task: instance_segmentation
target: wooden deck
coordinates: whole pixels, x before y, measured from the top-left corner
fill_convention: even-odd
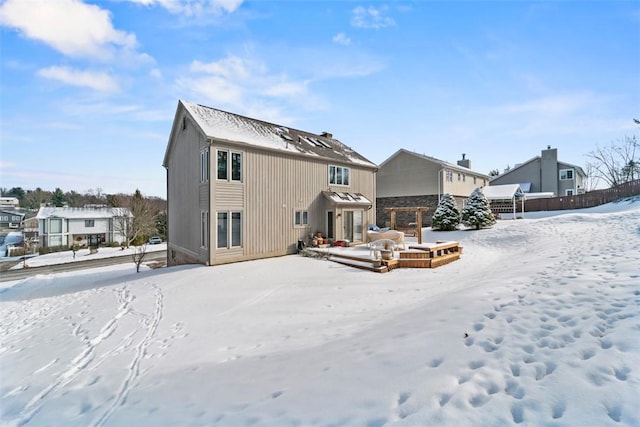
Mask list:
[[[376,266],[373,257],[357,253],[355,250],[353,254],[348,254],[344,252],[333,252],[329,250],[313,249],[324,255],[327,259],[344,265],[375,272],[384,273],[392,270],[396,268],[436,268],[440,266],[445,265],[459,259],[462,252],[462,248],[458,242],[440,242],[409,245],[408,249],[397,251],[398,257],[388,260],[381,260],[381,266]]]

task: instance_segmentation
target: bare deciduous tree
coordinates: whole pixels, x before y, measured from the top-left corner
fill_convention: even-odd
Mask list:
[[[111,202],[120,205],[115,207],[122,210],[115,220],[114,225],[115,230],[126,237],[126,241],[122,243],[127,247],[132,244],[142,244],[147,237],[155,233],[155,212],[148,200],[143,196],[138,189],[132,196],[126,195],[121,195],[115,196]]]
[[[135,263],[136,267],[136,272],[138,272],[139,274],[140,266],[146,253],[147,245],[146,241],[142,244],[134,247],[134,251],[132,255],[133,261]]]
[[[636,179],[640,177],[640,161],[637,154],[638,150],[638,143],[635,136],[627,137],[616,141],[612,141],[609,146],[602,147],[598,147],[587,155],[593,168],[592,175],[594,178],[601,179],[611,187]]]

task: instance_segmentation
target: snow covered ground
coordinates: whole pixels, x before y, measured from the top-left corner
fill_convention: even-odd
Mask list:
[[[27,257],[26,263],[27,267],[34,267],[57,264],[61,264],[81,261],[85,261],[104,258],[109,258],[127,255],[133,255],[134,251],[134,247],[123,249],[119,247],[100,247],[97,252],[92,254],[88,248],[78,250],[74,256],[73,251],[70,250],[42,255],[31,256]],[[147,245],[145,250],[147,253],[159,251],[166,251],[167,246],[166,242],[161,244]],[[24,268],[24,262],[19,262],[11,269],[19,269]],[[14,257],[17,261],[21,261],[21,257]]]
[[[498,222],[493,228],[479,231],[435,232],[425,229],[425,241],[459,240],[465,249],[460,260],[437,269],[399,269],[381,275],[322,260],[292,256],[214,267],[186,266],[136,272],[132,264],[64,274],[38,276],[4,284],[0,292],[0,424],[8,426],[193,426],[210,425],[233,426],[495,426],[499,425],[596,426],[640,425],[640,202],[623,202],[551,217]]]

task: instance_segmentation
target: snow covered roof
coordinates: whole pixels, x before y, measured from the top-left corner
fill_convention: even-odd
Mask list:
[[[485,196],[488,200],[509,200],[515,197],[520,197],[524,195],[524,194],[519,184],[505,184],[503,185],[497,185],[485,186],[481,188],[481,191]]]
[[[402,153],[408,154],[422,159],[439,165],[442,168],[446,168],[465,173],[470,174],[488,179],[490,179],[490,176],[480,172],[473,171],[473,170],[460,165],[454,164],[423,154],[421,154],[404,149],[400,149],[393,154],[379,165],[379,168],[381,168],[392,159],[398,155]]]
[[[274,150],[307,156],[313,156],[344,163],[355,164],[375,168],[376,165],[335,138],[331,134],[325,133],[319,135],[270,123],[186,101],[180,100],[179,102],[193,119],[206,137],[218,140],[244,144],[269,150]]]
[[[78,219],[101,219],[125,216],[126,215],[131,215],[128,208],[86,208],[64,207],[41,207],[38,212],[36,218],[40,219],[55,218]]]
[[[350,205],[354,206],[367,205],[372,205],[372,202],[360,193],[337,192],[329,191],[323,191],[324,196],[337,205]]]

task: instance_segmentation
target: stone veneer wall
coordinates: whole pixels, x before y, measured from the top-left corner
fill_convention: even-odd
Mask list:
[[[428,211],[423,213],[422,223],[423,227],[427,227],[431,225],[431,219],[433,214],[437,208],[438,204],[438,195],[424,195],[422,196],[388,197],[380,198],[376,198],[376,224],[380,227],[388,227],[390,224],[390,214],[385,212],[385,208],[412,207],[429,207]],[[409,227],[409,223],[413,223],[417,220],[414,212],[396,212],[396,227]],[[461,210],[467,198],[455,197],[458,206]]]

